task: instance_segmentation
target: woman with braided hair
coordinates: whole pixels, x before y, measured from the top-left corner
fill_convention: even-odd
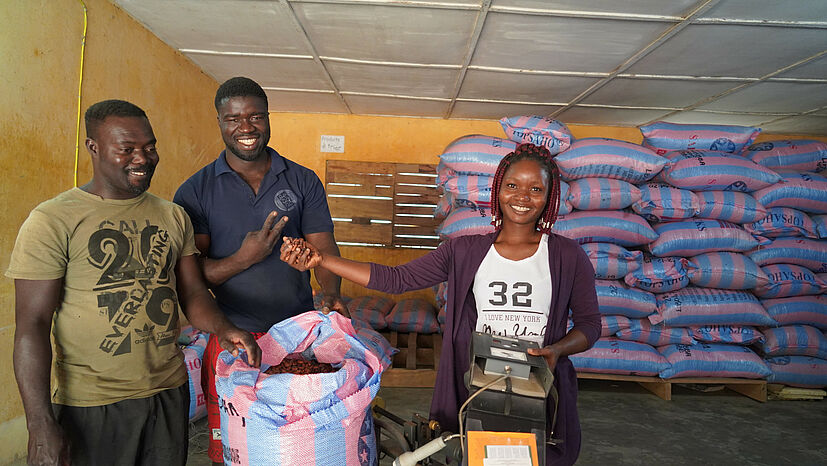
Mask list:
[[[492,208],[494,232],[486,235],[472,235],[450,239],[428,254],[403,265],[392,267],[371,263],[362,263],[320,253],[303,240],[286,238],[281,251],[282,260],[301,270],[321,267],[368,288],[390,293],[399,293],[429,287],[448,280],[447,311],[438,373],[431,406],[431,418],[439,421],[443,430],[458,432],[457,416],[460,405],[469,397],[463,378],[469,368],[471,332],[478,331],[535,340],[541,348],[529,352],[545,358],[553,372],[559,398],[554,438],[564,440],[546,448],[546,465],[566,465],[575,463],[580,449],[580,427],[576,408],[577,386],[576,374],[568,356],[589,349],[599,336],[601,327],[591,263],[578,243],[551,232],[560,203],[559,169],[546,148],[524,143],[502,159],[493,181]],[[554,404],[549,401],[546,420],[554,419]],[[569,309],[575,326],[567,332]]]

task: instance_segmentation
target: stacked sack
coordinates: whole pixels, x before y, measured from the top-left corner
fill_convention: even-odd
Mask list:
[[[825,282],[816,275],[827,266],[826,243],[818,232],[822,216],[808,219],[807,214],[825,214],[827,186],[823,177],[810,171],[823,170],[827,159],[827,145],[816,141],[777,141],[749,146],[759,132],[757,128],[702,125],[678,125],[661,122],[641,128],[645,146],[669,160],[651,182],[639,185],[641,199],[630,208],[649,221],[658,238],[643,248],[641,266],[625,266],[625,284],[656,294],[656,313],[648,316],[649,321],[615,329],[618,340],[625,337],[655,344],[668,366],[658,374],[662,377],[727,377],[764,378],[781,383],[800,383],[801,372],[808,370],[808,386],[827,385],[824,362],[816,359],[823,356],[824,321],[827,311],[824,300]],[[768,358],[779,356],[787,359],[763,361],[749,345]],[[652,355],[646,355],[640,364],[651,370]],[[614,345],[615,358],[623,351]],[[627,251],[627,261],[638,251]],[[598,279],[603,270],[595,263]],[[614,297],[621,289],[614,286]]]
[[[181,329],[178,342],[184,355],[184,360],[188,375],[188,384],[190,396],[189,415],[189,421],[195,421],[206,415],[206,400],[201,383],[201,369],[209,335],[196,329],[193,326],[189,325]]]

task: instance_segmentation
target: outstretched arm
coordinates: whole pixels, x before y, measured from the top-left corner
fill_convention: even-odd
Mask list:
[[[285,237],[280,252],[280,259],[297,269],[304,271],[312,268],[323,269],[330,273],[354,282],[362,286],[367,286],[370,279],[370,264],[368,263],[354,261],[342,258],[337,255],[325,254],[311,243],[302,239]]]
[[[254,367],[260,367],[261,351],[252,335],[248,332],[237,327],[230,322],[219,309],[204,283],[198,263],[195,255],[181,257],[176,266],[176,273],[178,296],[184,313],[189,321],[198,329],[212,333],[218,337],[220,346],[234,355],[238,355],[239,348],[246,349],[248,357],[248,363]]]
[[[14,371],[24,408],[29,435],[28,446],[28,464],[49,464],[68,465],[70,460],[69,444],[68,440],[53,414],[50,396],[50,377],[52,354],[50,337],[52,318],[59,304],[63,282],[63,278],[51,280],[15,280],[15,328],[13,361]]]
[[[273,211],[266,218],[260,230],[248,232],[238,250],[231,255],[220,259],[209,258],[207,254],[210,244],[210,236],[206,234],[195,234],[196,246],[201,253],[205,279],[210,286],[220,285],[230,278],[263,260],[271,254],[289,217],[283,217],[276,223],[277,212]]]
[[[350,317],[349,311],[341,299],[340,293],[341,277],[324,268],[320,267],[314,270],[316,279],[322,289],[323,297],[322,306],[327,309],[336,311],[343,315]],[[332,232],[321,232],[317,233],[311,233],[306,235],[306,241],[322,254],[326,256],[336,257],[340,257],[339,250]]]

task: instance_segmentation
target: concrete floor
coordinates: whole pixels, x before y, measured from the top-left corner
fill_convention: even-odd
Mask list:
[[[632,382],[613,382],[597,380],[580,380],[579,409],[583,434],[583,444],[578,465],[757,465],[827,465],[827,401],[772,401],[761,403],[727,390],[702,393],[678,386],[673,387],[673,401],[664,401]],[[429,389],[384,388],[378,394],[386,401],[386,409],[408,420],[414,412],[427,414],[433,392]],[[207,466],[205,420],[200,420],[191,428],[190,457],[187,466]],[[381,460],[381,466],[391,465],[390,458]]]

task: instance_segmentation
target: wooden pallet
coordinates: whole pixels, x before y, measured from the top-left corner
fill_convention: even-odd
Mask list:
[[[759,380],[735,378],[682,378],[662,379],[658,377],[636,376],[577,372],[577,378],[582,379],[590,379],[614,381],[626,381],[635,382],[664,400],[668,401],[672,400],[672,384],[723,385],[729,389],[760,402],[767,402],[767,384],[765,380]]]
[[[382,386],[391,387],[433,388],[435,383],[442,343],[441,334],[433,334],[403,333],[394,331],[382,332],[392,346],[398,348],[399,352],[394,356],[391,368],[384,372],[382,376]]]

